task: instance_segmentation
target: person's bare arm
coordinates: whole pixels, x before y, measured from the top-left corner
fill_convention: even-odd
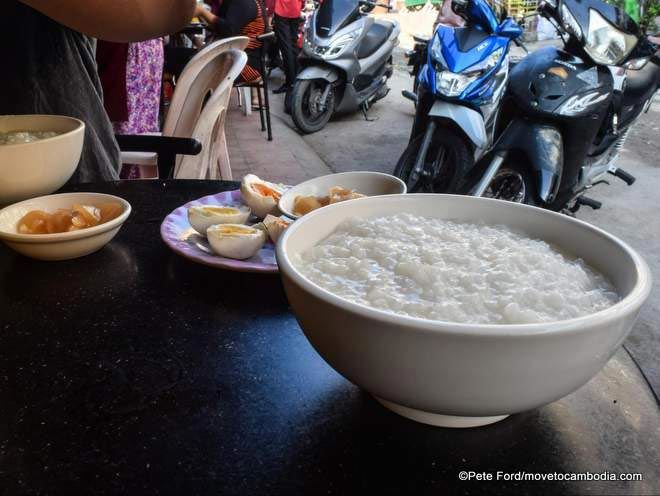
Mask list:
[[[178,31],[191,20],[196,0],[20,0],[26,4],[66,26],[90,36],[110,41],[125,42],[146,40]]]
[[[200,18],[210,25],[214,25],[218,20],[218,16],[217,16],[199,4],[197,4],[194,11],[194,15],[199,18]]]

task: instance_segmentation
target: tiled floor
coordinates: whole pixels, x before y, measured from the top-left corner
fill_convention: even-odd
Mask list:
[[[244,174],[253,173],[267,180],[289,184],[295,184],[305,180],[332,172],[300,135],[284,123],[281,118],[271,113],[273,132],[273,141],[268,142],[266,132],[261,132],[259,113],[255,111],[251,115],[245,116],[237,105],[236,97],[232,94],[232,101],[226,124],[226,133],[233,176],[234,180],[240,180]]]

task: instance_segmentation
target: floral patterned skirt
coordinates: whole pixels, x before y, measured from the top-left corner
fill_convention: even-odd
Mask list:
[[[163,42],[161,38],[129,44],[127,61],[126,78],[128,117],[128,121],[112,123],[116,134],[137,134],[159,132],[159,114],[164,58]],[[139,178],[139,167],[125,165],[122,170],[121,176],[125,178]]]

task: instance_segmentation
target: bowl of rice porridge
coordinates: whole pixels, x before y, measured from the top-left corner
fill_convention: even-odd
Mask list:
[[[305,336],[327,363],[349,380],[372,394],[384,407],[413,420],[444,427],[473,427],[496,422],[511,414],[543,406],[573,392],[597,374],[628,335],[651,288],[650,270],[642,258],[622,241],[590,224],[547,210],[495,200],[453,195],[410,194],[375,197],[331,205],[305,215],[285,231],[277,246],[278,262],[287,296]]]
[[[85,124],[81,121],[71,117],[52,115],[0,115],[0,205],[5,205],[26,199],[52,193],[64,185],[73,174],[79,162],[84,138]]]

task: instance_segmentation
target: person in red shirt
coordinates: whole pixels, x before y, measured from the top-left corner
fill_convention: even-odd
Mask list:
[[[299,27],[301,20],[302,0],[275,0],[274,11],[274,28],[280,48],[285,76],[285,83],[279,88],[273,91],[276,93],[285,93],[289,94],[294,83],[297,73],[297,54],[296,43]]]

